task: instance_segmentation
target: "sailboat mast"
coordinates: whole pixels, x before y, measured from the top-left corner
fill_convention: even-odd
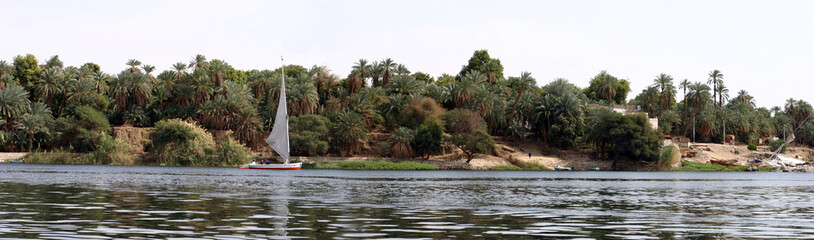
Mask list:
[[[287,111],[285,108],[286,117],[285,120],[286,120],[285,129],[286,134],[285,135],[285,141],[289,144],[286,144],[286,152],[288,153],[285,159],[285,164],[289,164],[290,154],[290,150],[289,131]],[[281,87],[282,85],[281,91],[285,92],[285,71],[284,73],[285,66],[283,57],[281,55],[282,68],[281,70],[282,74]],[[286,107],[287,109],[287,104],[286,103]]]

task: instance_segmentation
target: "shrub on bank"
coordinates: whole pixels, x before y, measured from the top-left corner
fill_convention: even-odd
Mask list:
[[[752,151],[756,151],[757,149],[757,145],[753,144],[749,144],[747,147],[748,150]]]
[[[32,152],[23,157],[26,163],[41,164],[85,164],[75,159],[79,154],[69,152],[61,150],[56,151]]]
[[[171,119],[158,122],[150,135],[153,142],[153,147],[151,151],[155,156],[157,163],[168,166],[234,166],[251,161],[251,157],[247,148],[230,137],[218,149],[216,146],[211,135],[198,125],[178,119]]]
[[[231,166],[236,166],[251,162],[253,158],[250,151],[243,144],[229,136],[224,143],[222,143],[219,149],[217,158],[223,161],[220,165]]]
[[[134,152],[132,146],[127,143],[103,133],[99,136],[99,144],[95,150],[82,158],[86,158],[89,164],[101,164],[108,165],[106,164],[119,165],[135,165],[135,158],[133,155]]]
[[[367,161],[357,160],[350,160],[348,161],[344,161],[321,165],[317,165],[316,168],[323,169],[333,169],[356,170],[438,170],[439,168],[432,165],[409,161],[396,163],[384,160]]]

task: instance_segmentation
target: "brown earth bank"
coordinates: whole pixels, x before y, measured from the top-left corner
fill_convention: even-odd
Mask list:
[[[444,154],[434,155],[427,159],[415,158],[407,159],[391,158],[387,155],[389,151],[381,143],[386,141],[391,135],[380,130],[368,134],[367,141],[363,144],[361,152],[350,157],[342,157],[331,154],[325,156],[303,157],[292,157],[292,159],[308,163],[327,163],[348,160],[369,160],[382,159],[395,162],[410,161],[429,164],[448,170],[488,170],[495,167],[508,165],[521,166],[525,163],[531,163],[552,169],[560,167],[583,171],[595,168],[606,170],[650,171],[665,168],[658,168],[655,162],[635,161],[619,161],[596,159],[590,150],[561,150],[549,147],[541,141],[536,139],[512,140],[505,141],[500,137],[494,137],[496,148],[492,153],[478,155],[467,164],[465,153],[455,146],[450,144],[444,144]],[[771,153],[768,146],[758,146],[758,150],[752,151],[748,150],[746,145],[731,145],[703,143],[694,143],[688,148],[680,148],[681,160],[706,163],[715,160],[731,161],[738,164],[746,164],[748,160],[757,159],[767,159]],[[113,127],[113,136],[126,142],[135,147],[137,156],[143,156],[151,144],[149,134],[152,128],[138,128],[130,126]],[[784,155],[811,162],[814,158],[814,149],[798,146],[790,146]],[[266,159],[275,158],[276,154],[268,146],[261,144],[252,144],[251,148],[254,155],[259,159]],[[14,159],[21,158],[26,153],[0,153],[0,159]],[[227,131],[208,131],[218,143],[217,139],[223,139],[231,133]]]

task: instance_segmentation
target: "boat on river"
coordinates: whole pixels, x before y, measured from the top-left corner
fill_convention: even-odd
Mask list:
[[[267,137],[266,142],[280,157],[284,159],[284,163],[280,164],[276,164],[268,162],[254,162],[241,166],[241,169],[254,169],[277,170],[300,170],[302,163],[290,163],[290,157],[288,121],[285,86],[285,81],[284,64],[282,68],[282,77],[280,91],[280,97],[273,127],[269,136]]]

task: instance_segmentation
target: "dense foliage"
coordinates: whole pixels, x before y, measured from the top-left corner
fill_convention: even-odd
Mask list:
[[[595,149],[602,157],[653,160],[658,158],[657,133],[688,137],[699,142],[722,142],[725,135],[734,135],[738,142],[751,143],[794,135],[794,144],[814,145],[814,125],[808,118],[814,111],[808,102],[790,98],[782,107],[756,108],[755,99],[745,91],[731,92],[725,85],[725,74],[718,70],[709,71],[707,79],[679,80],[666,73],[655,74],[651,85],[629,101],[630,79],[620,79],[603,70],[588,81],[588,86],[578,86],[565,79],[555,79],[540,87],[530,72],[506,73],[500,60],[479,49],[468,59],[461,59],[463,64],[455,75],[445,74],[434,76],[412,69],[390,58],[375,61],[357,60],[347,76],[338,76],[325,66],[286,65],[282,68],[240,70],[220,59],[209,59],[200,54],[157,71],[158,67],[132,59],[127,60],[119,72],[105,73],[94,62],[68,67],[56,56],[39,61],[31,54],[15,56],[11,61],[0,60],[0,148],[9,151],[62,151],[90,153],[120,148],[114,142],[102,141],[102,136],[111,135],[110,126],[156,127],[151,150],[161,164],[206,166],[234,164],[204,157],[220,154],[241,161],[244,145],[258,150],[274,122],[283,79],[286,88],[293,154],[315,156],[329,154],[349,156],[380,148],[382,156],[427,158],[455,145],[480,153],[490,153],[490,139],[502,136],[509,140],[539,138],[552,147],[562,149]],[[626,104],[642,110],[648,116],[634,116],[604,113],[594,110],[608,104]],[[204,130],[230,132],[236,142],[210,143],[212,137]],[[660,119],[657,131],[648,127],[647,117]],[[463,122],[475,120],[478,126],[462,131]],[[385,134],[371,145],[370,134]],[[105,159],[101,162],[115,162],[119,160]]]

